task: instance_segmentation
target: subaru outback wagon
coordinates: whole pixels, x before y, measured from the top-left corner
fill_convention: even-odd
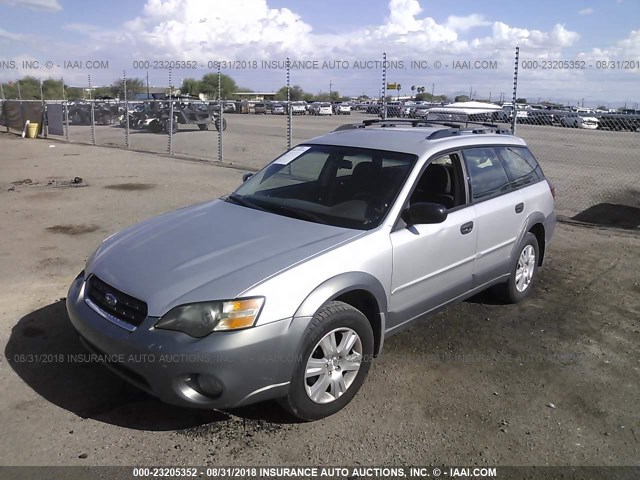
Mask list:
[[[518,302],[529,294],[555,226],[554,191],[523,140],[493,126],[406,120],[370,120],[345,126],[287,151],[254,175],[245,174],[245,182],[230,195],[153,218],[111,236],[100,245],[69,289],[67,304],[70,319],[85,346],[100,356],[115,373],[165,402],[186,406],[222,409],[276,398],[299,419],[315,420],[339,411],[353,398],[365,380],[373,358],[382,352],[384,339],[434,311],[491,287],[506,302]]]

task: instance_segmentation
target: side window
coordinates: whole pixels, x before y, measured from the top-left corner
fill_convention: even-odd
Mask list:
[[[470,178],[471,192],[472,200],[477,201],[482,200],[509,191],[511,187],[509,179],[494,149],[485,147],[481,148],[475,148],[465,149],[463,153],[468,172]]]
[[[431,161],[422,174],[418,181],[410,199],[411,204],[419,202],[439,203],[449,209],[466,204],[466,194],[459,154],[453,153],[435,158]]]
[[[541,179],[537,163],[527,148],[511,147],[501,147],[496,149],[503,163],[505,169],[514,187],[519,188],[536,182]]]

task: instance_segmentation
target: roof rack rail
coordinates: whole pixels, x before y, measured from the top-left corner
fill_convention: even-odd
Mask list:
[[[336,132],[346,130],[366,128],[373,125],[377,125],[381,127],[392,127],[396,125],[410,125],[414,127],[433,125],[438,125],[450,128],[439,129],[433,132],[426,137],[429,140],[435,140],[460,135],[463,133],[482,134],[491,133],[505,135],[512,135],[511,130],[503,128],[495,124],[485,122],[481,122],[461,120],[450,120],[446,121],[438,120],[404,119],[368,119],[360,123],[345,124],[336,128],[331,132]]]
[[[483,134],[492,133],[502,135],[512,135],[511,130],[500,128],[494,125],[487,124],[482,128],[453,128],[436,130],[426,137],[429,140],[433,140],[463,134],[461,133]]]
[[[331,133],[346,130],[356,129],[361,128],[365,128],[365,125],[361,123],[354,123],[350,124],[344,124],[334,129]]]

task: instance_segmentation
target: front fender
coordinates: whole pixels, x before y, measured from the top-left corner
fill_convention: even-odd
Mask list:
[[[362,290],[368,292],[374,299],[376,303],[376,319],[369,319],[378,322],[372,326],[375,331],[379,332],[379,339],[376,346],[376,354],[380,353],[382,349],[385,329],[385,317],[387,310],[387,295],[383,286],[379,280],[370,274],[363,272],[350,272],[337,275],[327,280],[315,288],[305,299],[298,308],[294,315],[294,322],[296,318],[311,318],[326,304],[346,293],[356,290]]]

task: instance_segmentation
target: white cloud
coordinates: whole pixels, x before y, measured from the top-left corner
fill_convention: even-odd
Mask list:
[[[13,33],[8,31],[1,28],[0,29],[0,40],[6,40],[19,41],[25,38],[24,35]]]
[[[59,4],[58,0],[0,0],[0,4],[4,4],[12,6],[19,6],[28,8],[33,10],[52,11],[58,11],[62,10],[62,6]]]
[[[589,15],[594,13],[594,9],[590,7],[589,8],[585,8],[578,11],[578,14],[581,15]]]
[[[452,30],[464,32],[477,27],[482,27],[491,25],[491,22],[486,20],[483,15],[476,14],[472,14],[467,16],[449,16],[445,25]]]
[[[142,15],[126,23],[121,35],[130,41],[130,54],[201,60],[220,59],[282,59],[288,55],[294,58],[332,58],[337,55],[347,59],[357,57],[380,56],[383,51],[396,56],[423,54],[447,54],[494,55],[496,50],[512,50],[518,44],[524,47],[557,49],[572,45],[579,35],[558,24],[550,31],[529,30],[510,26],[501,22],[491,22],[481,15],[451,16],[442,24],[424,14],[419,0],[389,0],[389,13],[383,24],[335,34],[318,34],[296,13],[286,8],[270,8],[266,0],[242,0],[232,3],[215,4],[207,0],[147,0]],[[459,39],[459,33],[483,26],[492,26],[491,36],[469,40]],[[99,34],[84,27],[85,32],[95,38]]]
[[[579,39],[579,33],[568,30],[562,25],[556,24],[551,31],[545,32],[538,30],[531,30],[522,28],[512,27],[502,22],[494,22],[492,29],[492,36],[480,39],[472,40],[472,45],[477,48],[484,47],[486,48],[511,47],[519,46],[524,48],[537,49],[558,49],[571,46]]]
[[[640,57],[640,30],[635,30],[630,32],[627,37],[617,42],[612,46],[605,48],[595,48],[588,52],[583,52],[580,54],[580,58],[591,61],[618,60],[632,60]],[[628,69],[629,72],[640,72],[636,69]]]
[[[416,59],[439,60],[445,63],[455,60],[498,60],[499,71],[404,70],[390,73],[392,80],[407,84],[436,82],[440,91],[474,88],[501,92],[510,89],[515,45],[521,46],[521,59],[567,59],[585,56],[596,59],[640,57],[640,29],[609,47],[582,53],[576,47],[580,35],[560,23],[547,30],[531,29],[494,20],[477,13],[464,16],[451,16],[440,22],[429,16],[425,0],[389,0],[388,16],[378,24],[342,30],[336,33],[323,33],[313,30],[310,19],[302,18],[294,9],[270,7],[269,0],[238,0],[234,3],[205,0],[147,0],[138,17],[108,29],[85,23],[71,23],[64,26],[65,30],[77,32],[75,43],[82,43],[82,52],[92,58],[105,59],[126,69],[129,75],[141,73],[131,70],[132,60],[196,60],[206,65],[208,60],[283,60],[287,57],[300,60],[380,60],[384,51],[389,59],[410,61]],[[368,94],[377,92],[380,84],[379,70],[371,68],[369,72],[350,70],[341,72],[317,71],[295,71],[294,80],[310,91],[327,90],[330,79],[344,93],[366,89]],[[520,78],[539,94],[579,89],[587,95],[586,89],[601,87],[599,72],[535,71],[529,70]],[[228,71],[241,85],[256,89],[280,88],[283,81],[282,72],[259,69]],[[174,78],[203,75],[202,70],[173,72]],[[150,73],[166,84],[166,71]],[[17,35],[0,29],[0,39]],[[113,71],[102,73],[107,83],[112,81]],[[61,52],[73,51],[74,45],[54,49]],[[17,4],[19,0],[0,0],[0,2]],[[45,0],[27,0],[27,2],[52,3]]]
[[[257,58],[283,54],[288,51],[310,51],[308,38],[311,28],[296,14],[287,8],[277,9],[269,8],[265,0],[238,0],[234,2],[212,2],[208,0],[148,0],[144,8],[143,15],[125,24],[126,32],[136,37],[144,51],[161,52],[182,58],[212,59],[245,58]]]

